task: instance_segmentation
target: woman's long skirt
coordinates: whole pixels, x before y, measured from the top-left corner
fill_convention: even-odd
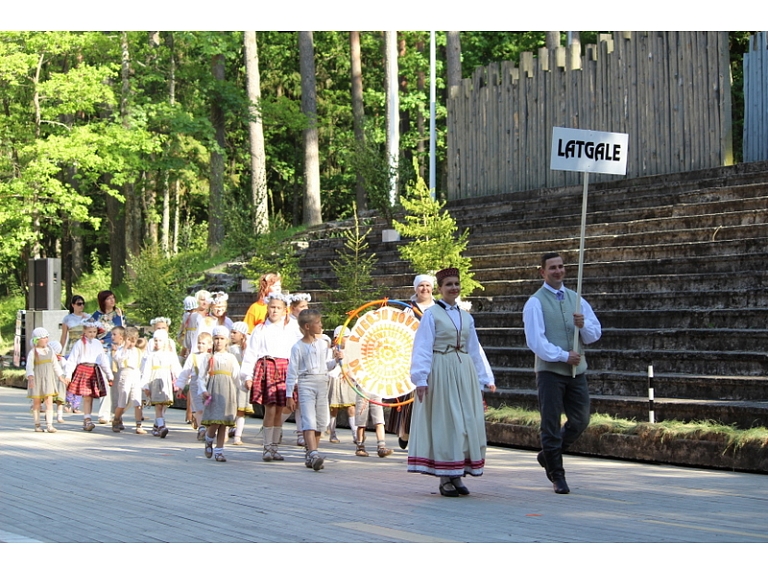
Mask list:
[[[408,448],[407,471],[432,475],[454,477],[466,475],[482,476],[485,461],[486,439],[482,395],[473,363],[467,354],[451,351],[445,354],[434,352],[431,372],[428,381],[429,390],[423,401],[414,400]]]

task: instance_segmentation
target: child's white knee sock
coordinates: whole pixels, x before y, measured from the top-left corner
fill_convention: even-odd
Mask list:
[[[244,416],[237,416],[235,422],[235,438],[241,439],[243,433],[245,420]]]

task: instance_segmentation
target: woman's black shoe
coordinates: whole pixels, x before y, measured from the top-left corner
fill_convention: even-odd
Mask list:
[[[455,488],[459,495],[468,495],[471,493],[468,489],[463,483],[461,477],[451,478],[451,483]]]
[[[459,497],[459,493],[451,481],[446,483],[441,483],[439,487],[440,493],[442,496],[451,497]]]

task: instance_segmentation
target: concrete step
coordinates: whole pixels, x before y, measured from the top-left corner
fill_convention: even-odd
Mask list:
[[[762,352],[738,351],[717,351],[640,349],[636,348],[618,349],[597,347],[597,343],[588,347],[587,356],[590,370],[619,371],[645,373],[650,363],[658,372],[697,375],[744,376],[758,376],[766,373],[766,354]],[[486,345],[480,339],[492,368],[501,367],[530,367],[533,363],[533,354],[522,341],[520,346],[495,347]]]
[[[722,280],[735,290],[760,290],[768,288],[768,273],[761,264],[768,251],[742,258],[735,257],[721,258],[717,256],[668,258],[650,261],[585,262],[583,272],[583,293],[587,298],[590,294],[603,293],[630,293],[691,291],[697,289],[714,292]],[[541,286],[542,281],[537,268],[538,264],[532,261],[528,265],[501,267],[486,269],[473,268],[474,277],[484,286],[484,290],[477,291],[472,297],[518,294],[530,295]],[[403,262],[395,266],[380,265],[372,275],[375,286],[390,289],[411,287],[414,274],[407,263]],[[337,286],[336,278],[332,271],[315,268],[312,272],[302,271],[301,287],[308,291],[325,289],[324,285]],[[566,286],[576,290],[577,266],[567,265]],[[571,252],[561,251],[566,259],[579,257]],[[611,270],[611,276],[606,275],[607,270]]]
[[[610,325],[626,325],[630,327],[675,327],[671,325],[658,325],[668,317],[684,322],[679,327],[702,327],[708,324],[737,327],[756,327],[749,320],[749,313],[761,314],[768,305],[768,289],[754,289],[746,291],[740,286],[732,290],[719,290],[693,289],[670,292],[648,292],[641,294],[611,293],[592,291],[584,294],[594,309],[599,311],[601,315],[612,313],[612,321],[605,321]],[[484,323],[485,326],[502,325],[508,314],[520,314],[530,294],[475,296],[466,299],[472,303],[472,310],[477,322],[481,316],[497,324]],[[636,320],[647,323],[627,323],[627,318],[641,310],[650,313]],[[714,322],[708,315],[713,311],[717,311],[722,319]],[[706,323],[695,325],[690,322],[697,319]],[[536,290],[533,283],[531,293]],[[590,287],[594,287],[594,283],[590,282]]]
[[[729,352],[736,351],[762,353],[768,361],[768,329],[697,328],[617,328],[603,325],[602,334],[599,344],[599,348],[616,349],[660,350]],[[512,347],[526,344],[524,331],[522,327],[477,328],[478,336],[484,346],[503,347]],[[762,317],[768,321],[768,313]]]
[[[585,245],[589,245],[590,249],[636,246],[656,246],[670,244],[730,241],[745,241],[749,239],[768,237],[768,208],[761,215],[765,217],[765,222],[744,224],[730,224],[701,227],[658,230],[646,225],[643,229],[639,224],[636,228],[641,231],[603,230],[601,226],[588,226],[585,238]],[[540,254],[562,248],[559,243],[566,234],[578,243],[579,227],[570,230],[560,229],[557,236],[549,230],[526,233],[520,231],[490,234],[481,243],[478,237],[468,247],[464,255],[471,258],[499,254],[521,256],[525,254]]]
[[[682,308],[649,310],[645,309],[621,310],[606,309],[597,305],[597,315],[604,329],[706,329],[721,330],[725,329],[750,330],[763,330],[768,324],[768,307],[735,309],[713,309],[707,310]],[[489,328],[510,329],[523,327],[522,309],[515,311],[480,312],[471,311],[477,328]],[[473,304],[473,310],[477,308]]]
[[[768,426],[768,402],[705,400],[661,398],[654,401],[655,420],[701,421],[706,420],[716,421],[744,429]],[[648,397],[591,395],[591,412],[607,414],[613,417],[631,419],[639,421],[648,421]],[[531,409],[537,409],[538,402],[535,390],[503,390],[493,394],[485,394],[486,401],[490,406],[513,405]]]
[[[654,368],[654,377],[652,381],[655,398],[692,399],[750,401],[764,402],[768,401],[768,376],[720,376],[668,373],[661,372]],[[629,396],[648,397],[649,378],[646,366],[646,371],[636,372],[588,370],[588,386],[591,394],[611,396]],[[531,365],[526,367],[493,367],[497,388],[504,390],[526,390],[531,391],[536,389],[533,361],[531,355]]]
[[[703,203],[733,199],[743,199],[766,194],[768,177],[765,171],[757,171],[746,177],[730,179],[726,178],[704,179],[697,181],[681,182],[685,175],[677,174],[663,182],[659,181],[652,183],[643,178],[591,185],[589,191],[590,204],[599,210],[617,203],[624,206],[636,205],[651,207],[690,203]],[[503,213],[505,206],[522,207],[534,211],[543,206],[547,209],[560,211],[564,203],[581,202],[582,186],[571,186],[558,188],[549,188],[478,198],[468,198],[451,202],[449,207],[456,218],[470,218],[488,208],[487,213]]]

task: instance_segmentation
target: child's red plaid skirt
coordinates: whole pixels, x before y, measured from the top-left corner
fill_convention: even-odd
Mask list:
[[[72,377],[71,381],[67,388],[67,392],[77,395],[94,397],[98,398],[106,396],[106,386],[101,369],[94,364],[81,363],[77,365]]]
[[[271,405],[286,406],[286,381],[287,375],[288,359],[282,358],[265,357],[258,359],[254,370],[253,385],[251,389],[250,399],[251,403],[256,403],[262,405]],[[298,394],[294,391],[294,399],[297,399]]]

